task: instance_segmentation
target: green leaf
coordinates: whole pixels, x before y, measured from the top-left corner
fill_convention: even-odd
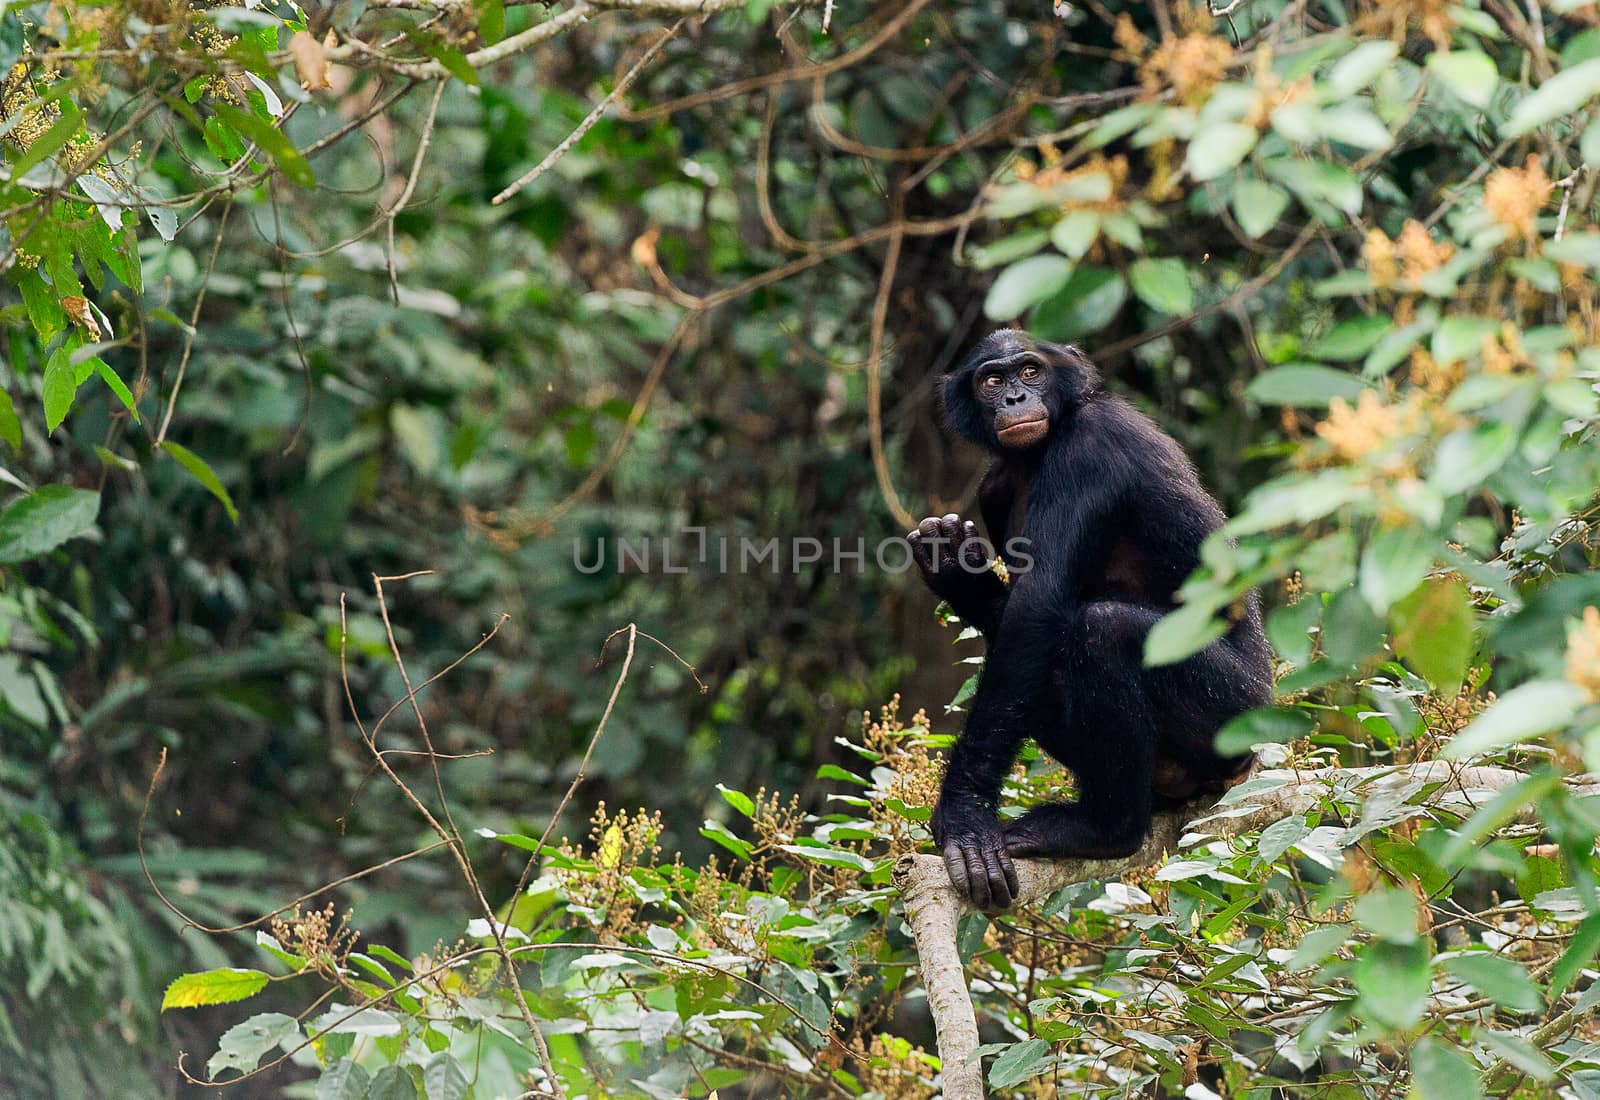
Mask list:
[[[93,361],[96,372],[113,392],[124,406],[132,415],[134,421],[139,423],[140,417],[133,394],[120,377],[102,360],[97,355]]]
[[[1289,196],[1283,189],[1273,184],[1258,180],[1246,179],[1237,183],[1232,200],[1233,215],[1241,228],[1250,239],[1258,239],[1275,226],[1289,203]]]
[[[1348,97],[1364,88],[1374,80],[1395,60],[1399,52],[1398,45],[1387,39],[1360,43],[1331,68],[1326,80],[1327,86],[1338,97]]]
[[[1163,108],[1156,102],[1133,104],[1111,112],[1101,118],[1083,142],[1088,149],[1099,148],[1148,124]]]
[[[1360,589],[1374,611],[1381,615],[1386,614],[1394,603],[1420,586],[1433,561],[1439,543],[1430,533],[1410,526],[1378,532],[1368,543],[1363,553],[1360,574]]]
[[[1475,648],[1475,616],[1466,582],[1458,577],[1430,579],[1395,605],[1390,617],[1391,643],[1397,655],[1420,676],[1427,680],[1445,697],[1453,697],[1459,690]]]
[[[207,1063],[207,1076],[214,1080],[223,1069],[232,1069],[246,1074],[256,1069],[262,1055],[281,1045],[286,1051],[301,1039],[300,1025],[293,1017],[280,1013],[264,1013],[252,1017],[228,1029],[220,1038],[218,1050]]]
[[[1129,269],[1129,281],[1135,293],[1145,304],[1158,311],[1176,315],[1185,315],[1193,310],[1194,298],[1188,270],[1182,261],[1174,258],[1145,258],[1134,262]]]
[[[1347,166],[1319,159],[1305,160],[1277,157],[1264,162],[1262,170],[1296,194],[1305,205],[1314,209],[1317,202],[1324,202],[1351,216],[1358,214],[1363,206],[1365,191],[1360,181]]]
[[[1291,816],[1273,823],[1261,831],[1257,844],[1256,860],[1265,864],[1272,864],[1295,845],[1309,836],[1312,830],[1305,822],[1302,816]],[[1240,900],[1246,906],[1259,903],[1259,898],[1246,893]],[[1214,931],[1208,928],[1208,934],[1219,935],[1225,929],[1219,928]]]
[[[1321,112],[1318,120],[1322,135],[1331,141],[1370,151],[1386,150],[1393,146],[1394,140],[1387,127],[1365,107],[1353,103],[1327,109]]]
[[[1354,665],[1364,660],[1382,644],[1382,625],[1373,614],[1365,598],[1352,587],[1339,592],[1327,606],[1323,628],[1323,646],[1329,659],[1341,665]]]
[[[1146,636],[1143,659],[1146,667],[1158,667],[1176,663],[1192,655],[1223,636],[1228,631],[1228,624],[1219,617],[1206,604],[1185,604],[1157,621]]]
[[[181,975],[166,988],[161,1005],[162,1012],[174,1008],[184,1008],[236,1002],[254,996],[267,986],[270,977],[265,973],[254,969],[225,968]]]
[[[1580,63],[1557,74],[1515,105],[1506,124],[1500,129],[1504,137],[1520,136],[1557,118],[1577,111],[1600,91],[1600,57]]]
[[[21,274],[18,280],[18,288],[22,296],[30,321],[42,345],[54,337],[67,324],[67,319],[54,288],[47,284],[37,270],[30,270]]]
[[[1493,60],[1479,50],[1443,51],[1431,53],[1426,60],[1427,70],[1465,102],[1481,110],[1487,107],[1498,85],[1498,73]]]
[[[226,163],[237,161],[244,155],[245,145],[240,136],[220,118],[213,116],[206,119],[203,135],[208,148],[217,159]],[[171,239],[165,232],[164,239]]]
[[[1255,128],[1236,122],[1216,122],[1198,130],[1188,145],[1185,158],[1185,169],[1194,180],[1202,182],[1216,178],[1237,167],[1256,145],[1259,136]]]
[[[1425,946],[1419,942],[1406,944],[1378,942],[1368,946],[1357,962],[1354,979],[1360,998],[1356,1011],[1378,1023],[1397,1029],[1408,1029],[1419,1020],[1426,1006],[1430,987],[1429,957]]]
[[[1455,315],[1444,319],[1435,331],[1430,346],[1431,355],[1441,364],[1447,365],[1480,354],[1484,341],[1495,336],[1503,322],[1493,317]]]
[[[42,384],[42,394],[47,430],[52,431],[62,423],[74,403],[77,386],[76,372],[64,345],[53,352],[46,363]]]
[[[1586,693],[1576,685],[1564,680],[1537,680],[1525,683],[1499,696],[1493,704],[1444,747],[1440,755],[1445,759],[1458,760],[1499,749],[1562,727],[1589,701]]]
[[[1460,1051],[1432,1037],[1425,1037],[1416,1043],[1411,1052],[1411,1065],[1415,1096],[1420,1100],[1481,1100],[1483,1093],[1477,1070],[1472,1062]]]
[[[316,1085],[315,1100],[364,1100],[370,1083],[370,1075],[364,1067],[345,1056],[325,1070]]]
[[[746,817],[754,817],[755,807],[751,798],[742,792],[718,783],[716,787],[723,797],[733,808]]]
[[[485,45],[493,45],[501,40],[505,33],[505,5],[503,0],[476,0],[474,6],[478,14],[478,28],[479,34]]]
[[[1016,318],[1030,307],[1062,290],[1072,273],[1072,263],[1062,256],[1050,254],[1033,256],[1013,264],[1002,271],[987,295],[984,305],[985,314],[994,321],[1007,321]]]
[[[9,71],[17,62],[22,55],[25,43],[24,29],[14,9],[9,9],[0,18],[0,71]]]
[[[1223,726],[1216,736],[1215,749],[1221,755],[1236,755],[1249,751],[1253,745],[1268,743],[1284,743],[1297,740],[1310,734],[1317,724],[1310,712],[1302,708],[1270,706],[1255,708],[1232,719]]]
[[[1569,941],[1565,951],[1550,972],[1548,994],[1553,1004],[1557,1001],[1581,971],[1588,966],[1600,949],[1600,914],[1591,914],[1581,922]]]
[[[1466,821],[1453,831],[1438,858],[1439,864],[1449,866],[1457,864],[1486,838],[1515,818],[1524,808],[1533,806],[1562,783],[1558,775],[1548,770],[1528,776],[1497,792]]]
[[[43,487],[8,506],[0,515],[0,563],[13,564],[35,558],[88,531],[96,521],[100,504],[100,495],[94,491],[74,489],[61,484]]]
[[[1511,1065],[1540,1081],[1551,1081],[1555,1075],[1555,1067],[1530,1041],[1518,1035],[1496,1031],[1488,1028],[1479,1028],[1475,1033],[1475,1037]]]
[[[0,388],[0,440],[4,440],[15,450],[20,449],[22,442],[22,429],[10,393]]]
[[[1409,891],[1402,889],[1380,889],[1367,891],[1357,898],[1353,907],[1353,914],[1357,922],[1383,940],[1398,944],[1409,944],[1417,942],[1419,938],[1417,927],[1418,909],[1416,900]]]
[[[975,673],[966,679],[948,705],[946,711],[958,708],[970,700],[975,696],[980,677],[980,675]]]
[[[1049,239],[1049,234],[1041,228],[1013,234],[973,251],[971,259],[972,266],[978,270],[986,270],[1030,256],[1042,249]]]
[[[61,150],[82,125],[82,114],[71,101],[61,101],[62,112],[59,118],[47,131],[32,142],[18,157],[11,169],[11,179],[19,179],[34,167]]]
[[[838,780],[861,786],[871,786],[869,781],[837,765],[831,764],[826,764],[819,767],[816,774],[818,778]]]
[[[1125,212],[1104,214],[1101,223],[1101,230],[1104,237],[1136,253],[1142,252],[1144,248],[1142,229],[1138,221],[1132,214]]]
[[[754,853],[753,845],[734,834],[722,823],[708,819],[700,830],[702,836],[718,844],[742,859],[750,859]]]
[[[1249,396],[1261,404],[1274,405],[1326,406],[1336,397],[1353,402],[1368,385],[1357,375],[1315,364],[1296,363],[1271,368],[1254,378],[1246,389]]]
[[[1298,972],[1320,963],[1349,941],[1353,930],[1348,924],[1334,924],[1312,929],[1302,937],[1287,965],[1287,971]]]
[[[202,459],[186,448],[167,440],[162,446],[165,451],[221,502],[231,521],[237,526],[239,514],[228,492],[209,465]]]
[[[1094,334],[1114,320],[1126,299],[1127,287],[1121,275],[1114,269],[1092,266],[1074,268],[1063,288],[1038,305],[1031,317],[1031,328],[1039,338],[1052,341],[1070,341]]]
[[[1446,972],[1471,986],[1500,1005],[1517,1012],[1535,1012],[1543,1006],[1543,997],[1526,969],[1515,960],[1485,951],[1472,951],[1443,960],[1442,966]]]
[[[471,1082],[460,1062],[446,1050],[435,1055],[426,1065],[423,1072],[424,1085],[428,1100],[465,1100]]]
[[[1375,378],[1386,374],[1406,359],[1424,334],[1432,328],[1436,318],[1428,316],[1430,309],[1424,306],[1424,315],[1422,319],[1389,332],[1382,336],[1363,363],[1362,373],[1368,378]]]
[[[286,178],[298,186],[309,189],[315,186],[315,175],[309,163],[280,130],[251,112],[220,103],[215,106],[218,117],[237,133],[248,139],[269,155]]]
[[[417,1100],[417,1094],[415,1085],[406,1069],[398,1065],[388,1065],[380,1069],[374,1074],[366,1095],[366,1100]]]
[[[1596,118],[1585,130],[1580,140],[1579,148],[1583,163],[1590,168],[1600,167],[1600,118]]]
[[[1100,231],[1101,220],[1098,211],[1080,208],[1069,213],[1055,224],[1049,236],[1055,247],[1074,261],[1081,260],[1093,244]]]
[[[1050,1045],[1042,1039],[1030,1039],[1011,1046],[997,1057],[990,1068],[989,1080],[991,1087],[999,1089],[1010,1088],[1045,1072],[1056,1063]]]
[[[1593,268],[1600,267],[1600,233],[1585,231],[1568,233],[1559,240],[1550,240],[1543,243],[1542,254],[1544,259],[1556,263],[1571,263]]]
[[[1253,534],[1291,523],[1305,524],[1328,515],[1342,507],[1366,496],[1368,492],[1359,481],[1359,472],[1349,468],[1334,468],[1309,476],[1290,475],[1274,479],[1255,488],[1247,497],[1247,508],[1224,526],[1229,535]]]
[[[1515,451],[1519,434],[1510,423],[1494,422],[1458,430],[1445,437],[1437,448],[1431,482],[1438,489],[1446,493],[1457,493],[1476,488],[1496,472]]]
[[[1393,320],[1385,314],[1373,313],[1346,319],[1304,347],[1303,352],[1308,358],[1345,362],[1363,358],[1393,329]]]

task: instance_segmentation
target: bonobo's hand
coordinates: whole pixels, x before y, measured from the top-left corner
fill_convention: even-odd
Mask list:
[[[1003,584],[990,568],[991,556],[987,544],[981,539],[974,524],[952,513],[941,517],[927,517],[907,535],[914,559],[926,583],[935,594],[954,604],[968,597],[982,598],[1003,590]]]
[[[935,844],[942,852],[947,872],[956,891],[981,910],[1006,909],[1019,894],[1019,883],[1011,857],[1006,850],[1000,823],[993,815],[976,808],[950,809],[942,798],[935,810],[931,822]]]

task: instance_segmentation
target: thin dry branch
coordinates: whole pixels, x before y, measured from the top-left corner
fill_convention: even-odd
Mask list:
[[[494,205],[500,205],[538,179],[592,129],[616,101],[627,91],[666,44],[682,27],[684,20],[680,18],[652,44],[639,59],[617,82],[615,86],[566,137],[531,169],[494,196],[490,202]]]

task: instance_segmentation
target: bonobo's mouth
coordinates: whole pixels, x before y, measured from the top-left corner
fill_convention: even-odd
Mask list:
[[[1004,445],[1010,447],[1024,447],[1039,443],[1049,432],[1049,419],[1046,415],[1036,418],[1010,423],[997,430],[997,438]]]

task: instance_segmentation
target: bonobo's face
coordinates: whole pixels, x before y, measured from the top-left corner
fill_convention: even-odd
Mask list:
[[[1001,329],[982,339],[958,369],[946,378],[944,391],[946,416],[951,426],[967,437],[1004,453],[1025,450],[1040,445],[1069,413],[1098,383],[1094,369],[1074,348],[1041,342],[1018,330]]]
[[[989,360],[978,367],[973,378],[974,394],[982,409],[994,436],[1001,446],[1010,449],[1027,448],[1040,442],[1049,434],[1051,419],[1048,398],[1050,388],[1049,365],[1038,352],[1028,349]]]

